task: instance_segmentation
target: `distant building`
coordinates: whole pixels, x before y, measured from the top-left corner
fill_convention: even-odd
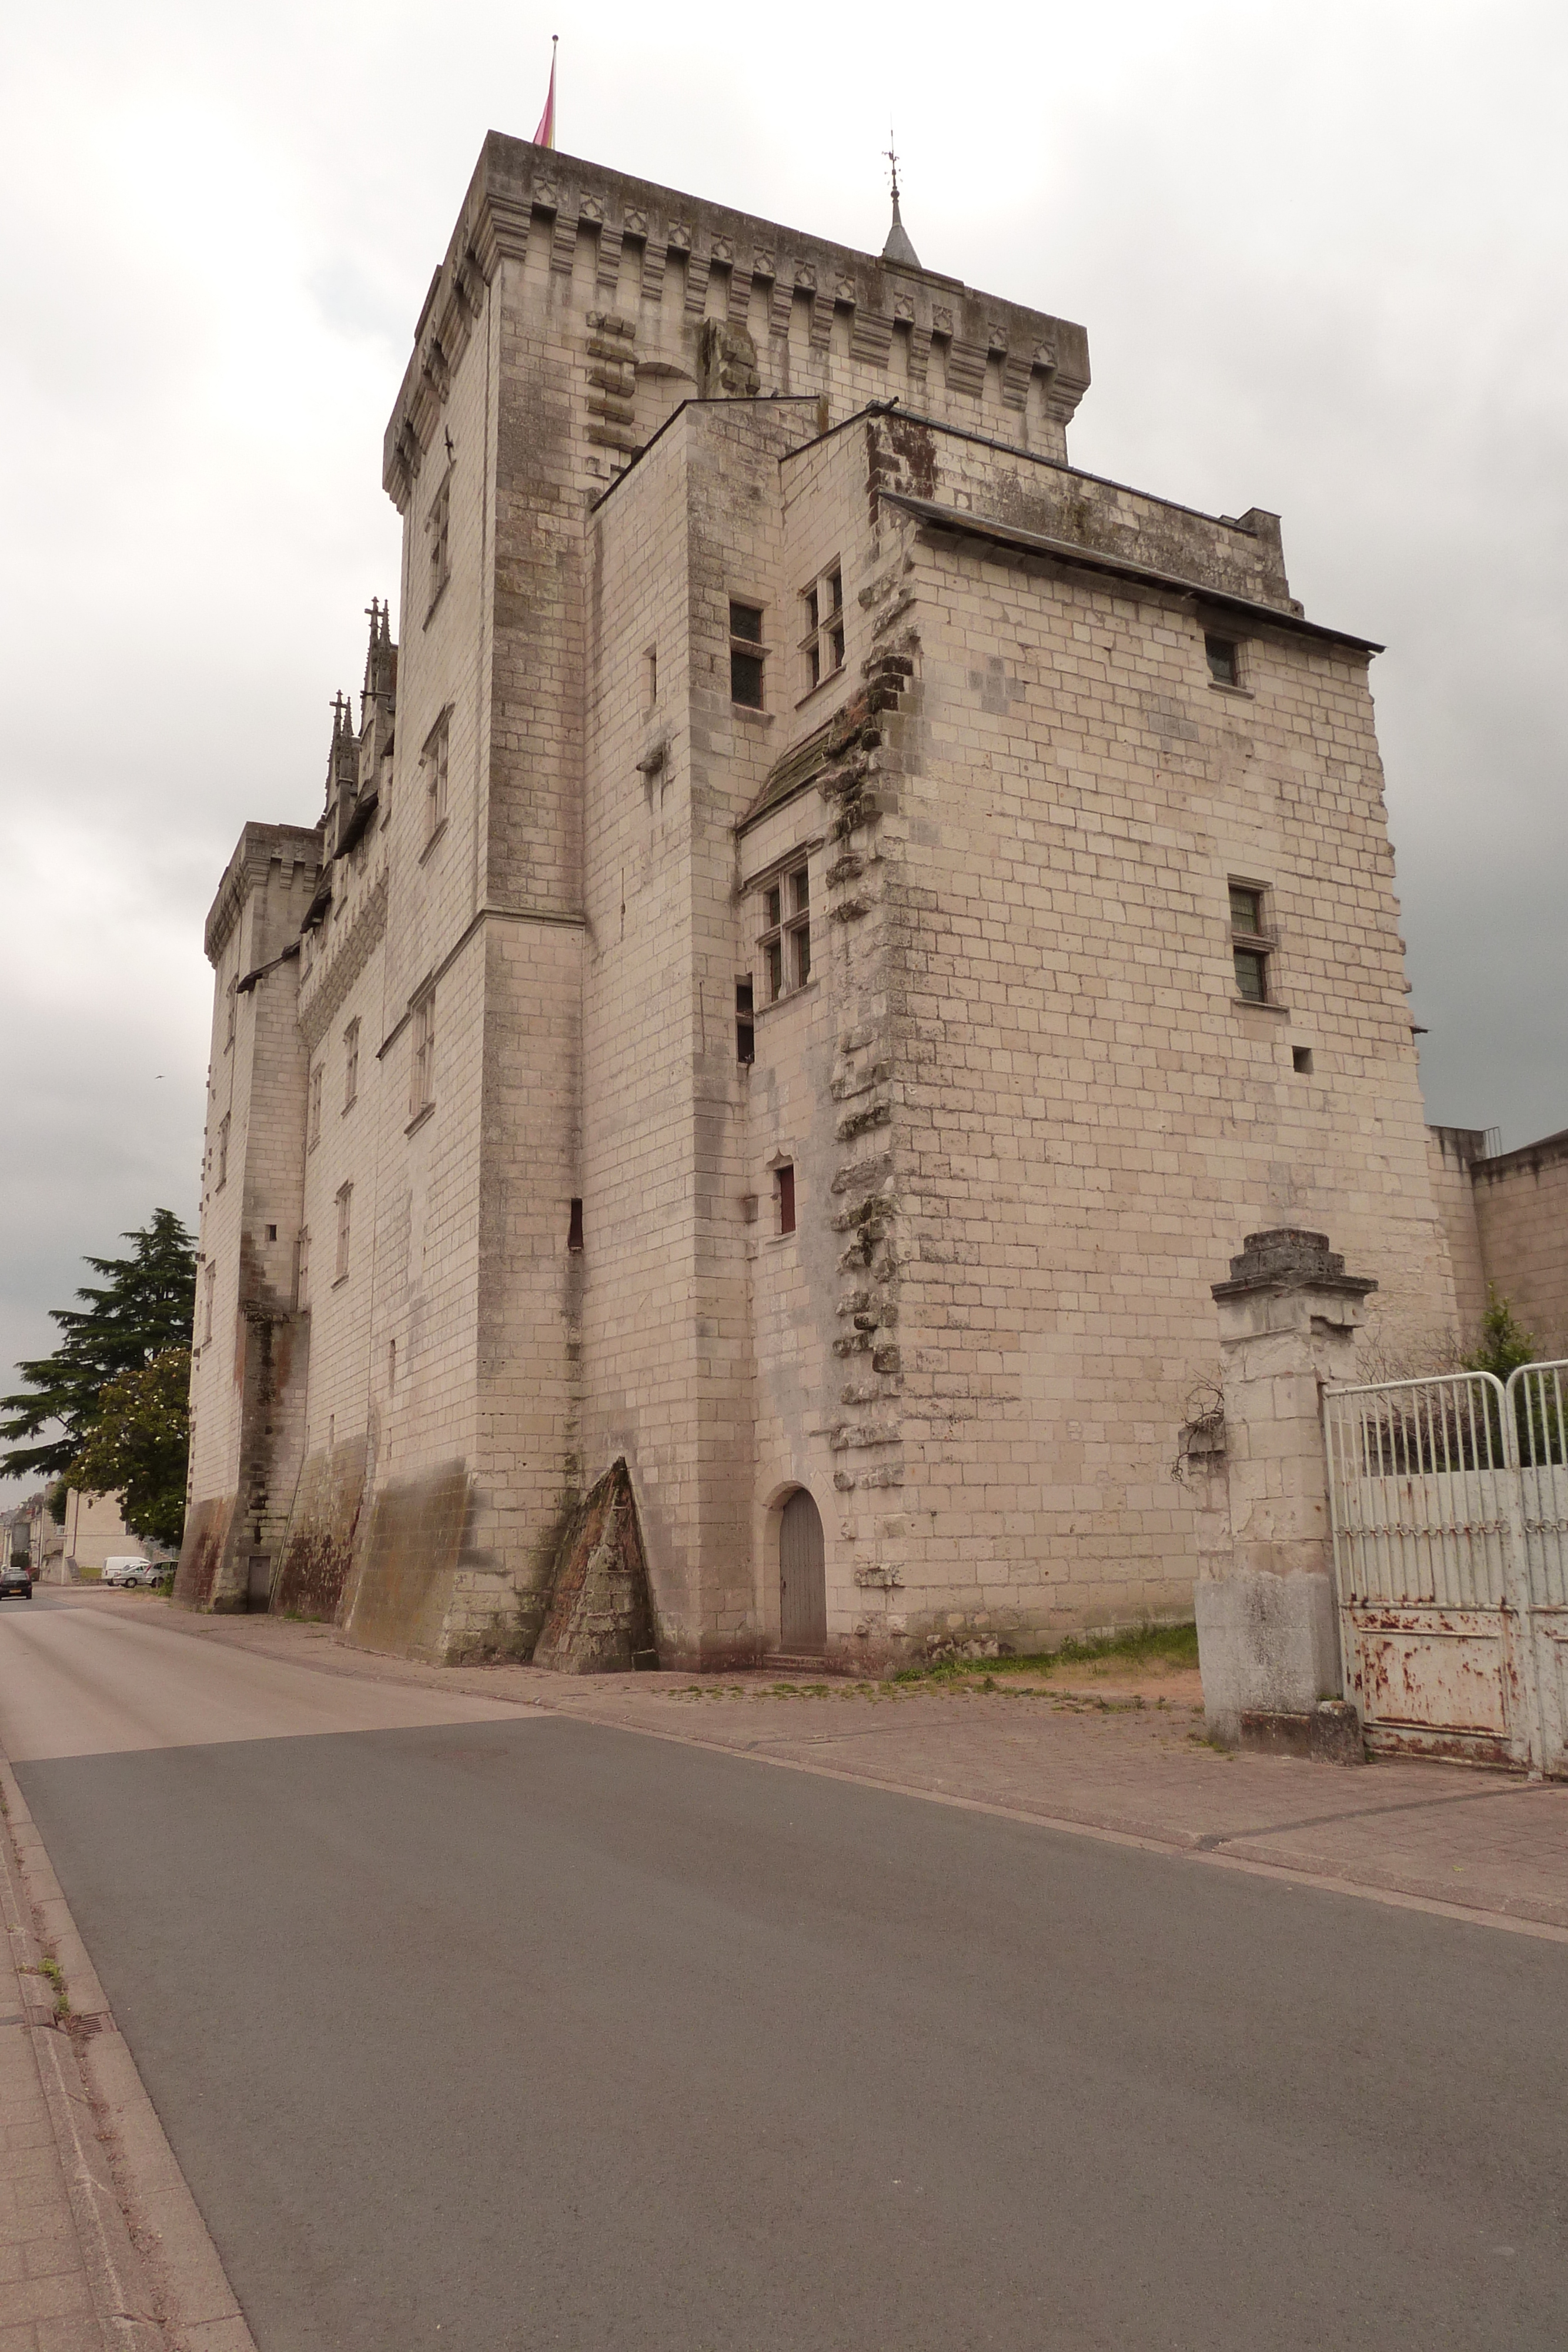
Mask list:
[[[67,1583],[78,1575],[96,1576],[108,1558],[118,1554],[142,1553],[154,1559],[166,1555],[162,1547],[146,1544],[125,1528],[118,1496],[89,1496],[68,1488],[64,1520],[57,1521],[48,1509],[47,1494],[40,1489],[0,1520],[6,1546],[25,1553],[38,1581]]]
[[[1364,640],[1307,617],[1290,592],[1276,516],[1212,517],[1072,469],[1065,433],[1090,379],[1084,331],[923,269],[905,239],[873,257],[493,134],[428,297],[383,447],[384,481],[403,519],[400,646],[374,607],[359,726],[339,707],[319,824],[246,825],[205,930],[216,982],[195,1337],[191,1507],[177,1591],[192,1604],[336,1614],[354,1640],[445,1657],[533,1641],[564,1516],[612,1462],[629,1466],[665,1659],[722,1663],[783,1649],[871,1665],[936,1638],[1026,1638],[1191,1611],[1195,1560],[1191,1500],[1169,1474],[1189,1396],[1217,1355],[1212,1286],[1249,1230],[1308,1224],[1372,1277],[1383,1330],[1451,1325],[1455,1274],[1428,1164]]]

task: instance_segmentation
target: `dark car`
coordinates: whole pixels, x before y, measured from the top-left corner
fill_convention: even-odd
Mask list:
[[[0,1569],[0,1598],[19,1597],[31,1601],[33,1590],[33,1580],[30,1569],[25,1565],[10,1564]]]

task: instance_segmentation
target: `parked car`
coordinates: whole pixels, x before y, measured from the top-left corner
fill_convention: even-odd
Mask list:
[[[113,1556],[105,1560],[99,1580],[105,1585],[119,1587],[150,1587],[159,1581],[163,1571],[142,1555],[133,1556]]]
[[[19,1597],[31,1600],[33,1591],[33,1580],[30,1568],[22,1563],[9,1563],[0,1568],[0,1598]]]

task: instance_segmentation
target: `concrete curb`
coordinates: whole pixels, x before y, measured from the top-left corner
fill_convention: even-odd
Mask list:
[[[60,1964],[71,2022],[57,2021],[47,1979],[38,1972],[19,1975],[29,2032],[65,2177],[71,2210],[106,2352],[257,2352],[253,2336],[97,1978],[10,1765],[0,1756],[0,1786],[6,1810],[6,1833],[0,1837],[0,1891],[17,1969],[34,1972],[47,1952]]]
[[[531,1702],[554,1717],[844,1783],[1228,1871],[1545,1940],[1568,1944],[1568,1927],[1559,1916],[1564,1906],[1547,1906],[1523,1897],[1511,1911],[1455,1899],[1451,1891],[1427,1883],[1404,1884],[1392,1873],[1350,1873],[1323,1858],[1270,1855],[1267,1832],[1239,1832],[1224,1840],[1128,1815],[1116,1818],[1087,1809],[1076,1813],[1052,1812],[1020,1803],[975,1798],[926,1785],[772,1752],[760,1744],[737,1745],[669,1727],[614,1721],[601,1711],[541,1697]]]

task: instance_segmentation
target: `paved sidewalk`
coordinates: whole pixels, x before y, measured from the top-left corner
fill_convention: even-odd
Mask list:
[[[0,1897],[7,1944],[0,1987],[0,2352],[105,2352],[105,2347],[162,2345],[150,2305],[136,2295],[134,2264],[124,2266],[133,2292],[122,2293],[127,2279],[112,2275],[118,2216],[97,2212],[108,2179],[70,2031],[57,2019],[57,1986],[41,1969],[43,1956],[11,1841],[12,1821],[0,1825]]]
[[[5,1947],[0,1957],[0,2352],[256,2352],[253,2339],[111,2013],[9,1765],[0,1757],[0,1920]]]
[[[769,1675],[564,1677],[517,1665],[455,1669],[423,1666],[350,1648],[329,1629],[266,1618],[196,1618],[151,1596],[101,1594],[82,1605],[133,1611],[193,1639],[237,1644],[337,1674],[428,1682],[804,1769],[1185,1852],[1211,1864],[1266,1869],[1568,1933],[1568,1788],[1441,1762],[1382,1760],[1354,1769],[1291,1759],[1223,1756],[1206,1745],[1190,1678],[1020,1691],[998,1675],[995,1691],[936,1685],[789,1685]]]

